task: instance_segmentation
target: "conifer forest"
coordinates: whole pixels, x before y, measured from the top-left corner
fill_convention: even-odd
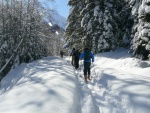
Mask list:
[[[150,59],[150,0],[68,0],[68,4],[70,7],[70,11],[67,20],[67,24],[65,29],[63,31],[58,25],[51,27],[49,24],[51,17],[52,12],[56,12],[37,0],[0,0],[0,78],[1,78],[12,69],[13,69],[22,63],[27,63],[39,59],[43,57],[52,56],[57,56],[64,43],[60,37],[63,38],[68,45],[70,49],[73,47],[81,49],[89,47],[94,54],[102,52],[113,51],[116,49],[121,47],[129,49],[133,56],[142,60],[146,60]],[[55,33],[55,30],[59,31],[59,35]],[[55,0],[47,0],[47,2],[52,2]]]

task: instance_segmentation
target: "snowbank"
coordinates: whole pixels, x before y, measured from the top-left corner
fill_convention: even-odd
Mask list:
[[[14,70],[9,73],[2,81],[1,83],[0,108],[0,113],[80,113],[80,109],[78,103],[79,99],[77,91],[78,89],[76,83],[76,78],[73,70],[71,66],[64,60],[54,57],[51,57],[28,64],[23,64]]]

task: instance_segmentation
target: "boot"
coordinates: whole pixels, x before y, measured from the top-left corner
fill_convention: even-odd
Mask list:
[[[87,75],[84,75],[85,82],[87,83],[88,82],[87,79]]]
[[[91,80],[90,75],[88,75],[88,79]]]

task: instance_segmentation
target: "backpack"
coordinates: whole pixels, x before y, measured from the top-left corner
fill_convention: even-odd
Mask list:
[[[63,51],[62,52],[61,50],[60,55],[63,55]]]
[[[85,51],[84,54],[84,60],[90,60],[91,59],[90,52],[91,51]]]
[[[75,51],[73,55],[76,57],[79,57],[80,55],[81,54],[77,51]]]
[[[73,56],[75,51],[76,50],[72,50],[70,54],[70,56]]]

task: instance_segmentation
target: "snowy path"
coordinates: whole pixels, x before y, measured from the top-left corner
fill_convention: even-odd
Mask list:
[[[88,87],[87,88],[91,93],[95,105],[99,108],[99,112],[102,113],[149,113],[150,111],[150,63],[148,62],[141,61],[137,59],[132,58],[131,59],[129,55],[123,51],[115,52],[112,53],[100,54],[101,57],[96,57],[96,59],[95,66],[91,69],[92,73],[92,81],[87,85]]]
[[[83,78],[78,76],[84,75],[82,70],[75,71],[71,65],[69,57],[64,60],[57,57],[50,57],[36,61],[32,63],[27,64],[23,64],[11,72],[3,79],[1,83],[0,96],[0,113],[150,113],[150,62],[145,61],[141,61],[137,59],[130,56],[125,49],[120,49],[114,52],[109,52],[96,55],[95,60],[94,66],[91,70],[92,80],[87,84],[85,84]]]
[[[82,113],[99,113],[99,109],[97,105],[96,105],[94,100],[90,89],[88,88],[89,84],[86,84],[84,81],[84,79],[82,75],[83,75],[83,72],[80,70],[76,71],[75,70],[76,77],[77,75],[78,84],[80,88],[80,92],[78,93],[80,93],[81,101],[81,109]]]
[[[70,61],[69,61],[55,57],[50,57],[27,64],[23,64],[11,72],[3,79],[1,83],[0,98],[0,113],[99,113],[98,107],[96,106],[91,93],[86,84],[84,83],[83,78],[78,78],[78,74],[82,74],[80,73],[75,73],[75,71],[71,65],[70,66]]]
[[[76,82],[76,76],[75,78],[73,69],[66,61],[56,57],[52,57],[37,61],[27,64],[23,64],[16,69],[11,72],[3,79],[1,84],[0,105],[0,113],[80,113],[80,104],[78,104],[79,100],[78,94],[78,90]]]

